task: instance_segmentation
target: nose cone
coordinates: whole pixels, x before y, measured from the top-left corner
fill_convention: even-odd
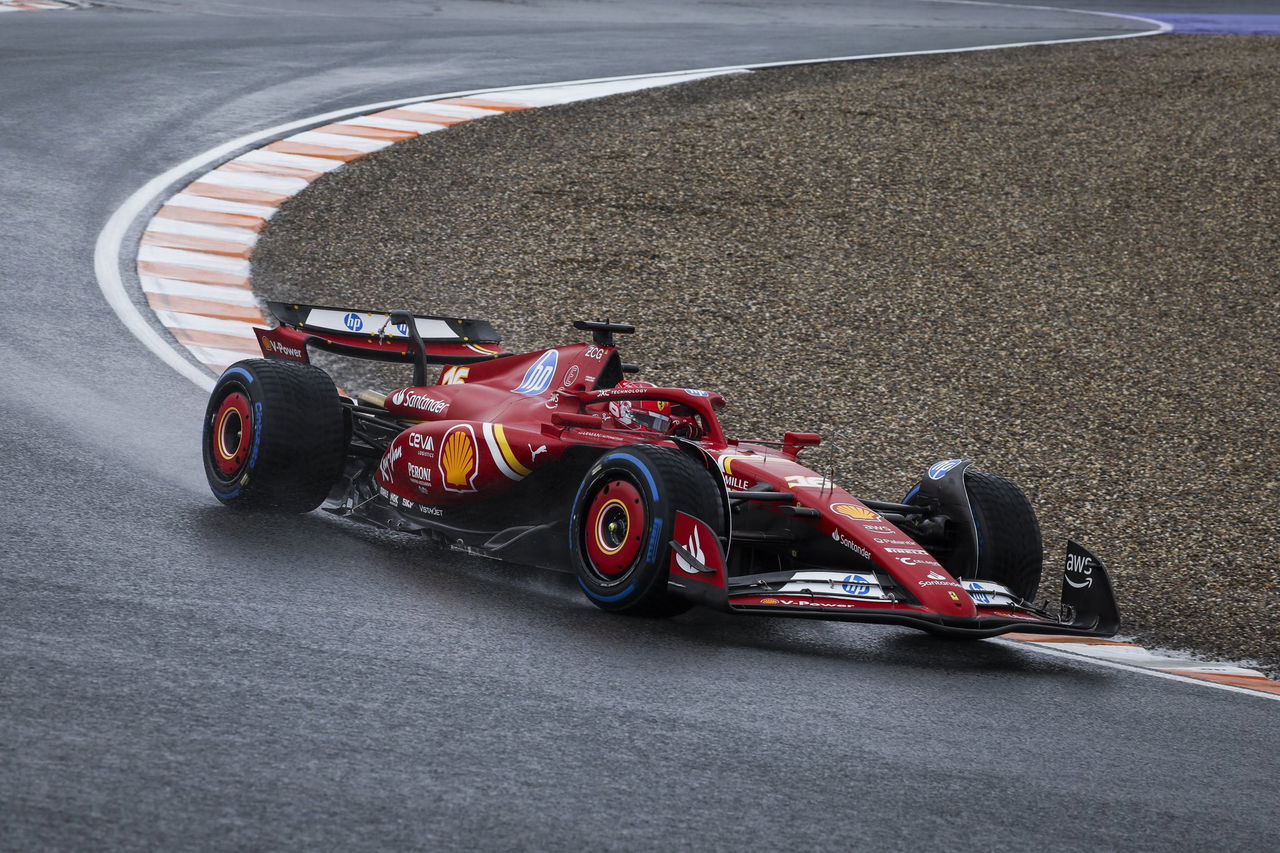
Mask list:
[[[903,586],[917,597],[924,606],[940,614],[955,617],[971,618],[977,616],[977,609],[973,600],[957,580],[931,558],[922,557],[914,561],[914,565],[904,566],[907,572],[899,570],[895,572]]]

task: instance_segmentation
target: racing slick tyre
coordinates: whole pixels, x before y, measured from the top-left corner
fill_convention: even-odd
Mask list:
[[[341,475],[344,463],[347,437],[344,411],[333,382],[326,373],[310,365],[253,358],[233,364],[220,377],[211,393],[204,420],[202,454],[208,482],[215,496],[225,504],[238,509],[296,513],[306,512],[319,507]]]
[[[1021,489],[1012,482],[995,474],[970,470],[965,472],[965,484],[978,535],[979,551],[975,579],[990,580],[1008,587],[1014,594],[1025,600],[1031,600],[1036,593],[1042,573],[1043,549],[1040,529],[1033,508]]]
[[[678,450],[650,445],[629,445],[604,453],[587,472],[577,493],[570,518],[570,556],[580,584],[587,597],[600,609],[643,616],[672,616],[688,610],[692,603],[666,593],[671,550],[668,545],[679,511],[702,520],[721,536],[725,525],[718,486],[707,469]]]

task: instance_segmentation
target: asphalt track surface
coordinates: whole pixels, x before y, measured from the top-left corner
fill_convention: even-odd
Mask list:
[[[93,278],[93,241],[115,207],[152,176],[229,138],[333,108],[461,89],[802,58],[1099,35],[1144,28],[1137,23],[1052,11],[944,3],[649,3],[169,2],[155,0],[0,19],[0,305],[0,448],[5,518],[0,535],[0,848],[136,847],[775,848],[1075,849],[1270,848],[1280,815],[1271,748],[1280,738],[1280,707],[1273,701],[1049,657],[999,643],[949,644],[906,630],[815,622],[736,619],[705,612],[655,624],[594,611],[565,577],[454,557],[315,514],[287,521],[241,517],[218,506],[205,488],[197,445],[204,395],[132,338],[108,308]]]

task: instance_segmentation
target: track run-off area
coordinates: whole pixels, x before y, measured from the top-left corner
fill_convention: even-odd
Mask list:
[[[174,266],[248,278],[248,241],[217,230],[240,225],[204,213],[268,217],[230,204],[273,206],[243,194],[302,188],[285,169],[327,172],[324,151],[280,147],[294,134],[394,141],[349,127],[417,133],[460,111],[492,109],[497,89],[537,92],[554,83],[814,59],[1133,35],[1159,28],[1149,22],[1003,4],[797,5],[784,16],[767,3],[692,10],[680,4],[444,3],[431,15],[408,3],[235,5],[138,2],[3,19],[3,95],[12,129],[0,169],[11,212],[4,225],[12,252],[0,262],[13,329],[3,342],[2,429],[11,522],[5,528],[0,689],[7,847],[309,845],[551,847],[787,846],[1155,848],[1178,844],[1228,848],[1266,845],[1278,812],[1268,764],[1253,746],[1280,733],[1273,702],[1170,678],[1142,678],[1071,656],[1043,656],[1011,643],[945,644],[906,631],[696,615],[654,625],[597,614],[561,578],[465,560],[315,516],[286,522],[235,517],[208,498],[197,457],[202,392],[228,341],[189,334],[195,357],[173,345],[187,330],[237,338],[224,327],[168,323],[214,294],[179,284],[215,286],[253,321],[239,281],[181,278]],[[315,129],[390,109],[381,122]],[[333,139],[309,136],[292,144],[333,147]],[[67,133],[72,116],[93,134]],[[190,252],[228,260],[194,264]],[[975,825],[975,803],[993,813]],[[378,146],[346,141],[362,155]]]

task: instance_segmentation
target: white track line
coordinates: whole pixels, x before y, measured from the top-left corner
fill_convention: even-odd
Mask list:
[[[1024,10],[1033,10],[1070,13],[1137,21],[1158,29],[1161,34],[1169,32],[1174,28],[1170,24],[1157,20],[1130,13],[1122,13],[1059,7],[1053,6],[1003,3],[992,0],[923,0],[923,2],[931,2],[949,5],[983,6]],[[1120,37],[1130,37],[1150,34],[1143,32]],[[1091,38],[1110,38],[1105,36]]]
[[[502,111],[493,109],[445,104],[429,103],[421,103],[403,106],[401,109],[413,112],[460,118],[468,120],[501,115]]]
[[[995,637],[994,642],[1050,656],[1069,659],[1078,662],[1084,661],[1094,665],[1144,674],[1149,676],[1177,681],[1220,690],[1280,701],[1280,695],[1233,685],[1178,674],[1094,656],[1075,650],[1068,650],[1066,645],[1039,642],[1029,642]]]

